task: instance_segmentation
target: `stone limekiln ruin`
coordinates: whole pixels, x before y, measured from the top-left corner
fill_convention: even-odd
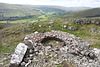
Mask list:
[[[61,64],[65,61],[67,61],[70,65],[71,63],[72,67],[100,67],[100,49],[90,49],[90,44],[89,44],[78,37],[75,37],[75,36],[65,32],[57,31],[50,31],[52,32],[40,33],[37,32],[27,35],[24,40],[24,43],[19,43],[15,50],[14,54],[12,56],[10,63],[10,67],[53,67],[53,65],[57,65]],[[45,41],[46,42],[49,40],[53,40],[57,41],[61,43],[61,46],[58,46],[52,47],[52,45],[45,45]],[[55,45],[54,43],[53,45]]]

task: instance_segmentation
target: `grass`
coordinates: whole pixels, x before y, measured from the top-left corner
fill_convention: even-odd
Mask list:
[[[4,64],[5,65],[10,63],[10,61],[7,61],[3,62]]]
[[[74,35],[81,38],[86,41],[88,40],[89,41],[94,43],[94,44],[90,46],[93,48],[100,48],[100,34],[94,33],[96,34],[92,34],[90,30],[90,29],[95,28],[98,30],[100,30],[99,26],[94,24],[84,25],[78,25],[72,22],[62,22],[58,20],[59,21],[53,21],[52,25],[51,23],[48,22],[50,21],[43,21],[32,23],[20,24],[16,24],[12,26],[5,28],[1,29],[0,32],[0,38],[1,36],[0,40],[1,38],[0,49],[1,53],[9,52],[13,52],[13,51],[15,47],[13,46],[12,45],[16,45],[16,43],[23,42],[25,36],[28,34],[34,33],[35,31],[42,32],[40,33],[48,32],[52,30],[54,30],[66,32]],[[70,26],[75,26],[75,27],[79,29],[76,31],[71,31],[68,29],[67,28]],[[12,50],[8,47],[4,46],[3,43],[10,43],[11,45],[11,46]],[[68,27],[66,28],[61,27],[61,25],[62,25],[66,25]],[[41,27],[38,26],[41,25]],[[49,27],[50,26],[52,27]]]
[[[9,23],[30,23],[40,21],[44,21],[45,19],[45,21],[50,19],[48,18],[52,18],[57,17],[52,15],[53,14],[49,15],[51,14],[47,14],[46,13],[47,17],[44,15],[37,16],[36,18],[33,18],[21,20],[9,21]],[[0,21],[0,23],[7,23],[7,21]]]
[[[76,24],[73,22],[63,22],[59,20],[53,21],[52,20],[52,24],[50,21],[41,21],[32,23],[31,22],[27,20],[22,20],[24,22],[25,21],[27,21],[31,23],[24,23],[26,24],[18,23],[17,24],[15,20],[13,23],[15,23],[15,24],[9,27],[8,27],[1,29],[0,30],[0,55],[4,54],[5,53],[13,53],[15,49],[18,44],[18,43],[23,42],[26,35],[33,33],[36,31],[43,33],[46,32],[51,32],[49,31],[54,30],[66,32],[74,35],[81,38],[82,39],[86,41],[94,42],[93,43],[91,46],[91,48],[100,48],[100,34],[96,33],[92,34],[90,30],[93,28],[97,28],[95,29],[100,31],[100,29],[99,25],[92,24],[86,25],[80,25]],[[73,67],[73,65],[69,64],[67,60],[66,62],[62,63],[64,64],[56,65],[58,67],[64,67],[68,66],[69,67]],[[78,30],[76,31],[72,31],[68,29],[67,28],[71,26],[75,26]],[[56,43],[55,41],[53,42],[54,41],[50,41],[46,43],[51,43],[55,44]],[[68,27],[66,28],[61,27],[61,25],[62,25],[66,25]],[[9,63],[9,61],[5,61],[4,63],[5,65]],[[5,23],[0,23],[0,25],[5,25]],[[50,54],[54,54],[53,52],[49,52]],[[17,22],[18,22],[22,21],[20,20],[18,21],[17,19]],[[58,45],[61,46],[59,43]],[[38,26],[41,25],[41,27]],[[54,46],[53,47],[57,46],[56,45]],[[0,58],[2,58],[1,56]],[[49,27],[50,26],[52,27]]]
[[[73,12],[67,13],[61,17],[74,18],[87,18],[96,17],[100,17],[100,8],[92,8],[88,9],[79,11],[75,11]]]
[[[94,42],[95,44],[94,46],[90,46],[93,47],[94,49],[95,47],[100,48],[100,44],[99,43],[100,43],[100,35],[99,34],[93,34],[91,33],[90,29],[92,29],[92,28],[96,28],[97,30],[100,30],[99,26],[94,24],[89,24],[89,25],[77,25],[71,22],[68,23],[63,23],[61,21],[59,21],[58,22],[56,21],[54,23],[53,27],[52,25],[50,25],[50,23],[47,23],[47,22],[40,22],[34,25],[31,26],[34,27],[35,30],[39,31],[39,32],[47,32],[51,30],[60,30],[61,31],[67,32],[67,33],[74,34],[76,36],[79,37],[86,41],[88,40],[88,41]],[[79,29],[77,31],[71,31],[65,28],[62,28],[60,25],[67,25],[69,27],[69,26],[74,26]],[[38,27],[38,25],[42,25],[41,29],[40,27]],[[51,26],[51,28],[48,28],[48,26]],[[43,25],[45,25],[44,27]],[[70,23],[70,24],[69,24]],[[46,26],[47,26],[47,27]]]
[[[58,65],[57,67],[64,67],[62,65]]]
[[[14,52],[15,49],[18,43],[8,42],[10,43],[5,42],[7,43],[3,42],[7,45],[2,44],[2,46],[0,43],[0,54],[6,53],[10,53]]]

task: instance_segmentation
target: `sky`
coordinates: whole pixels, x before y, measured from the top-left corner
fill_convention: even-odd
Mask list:
[[[1,3],[5,3],[16,4],[23,4],[36,5],[54,5],[59,6],[72,7],[84,7],[82,6],[87,7],[100,7],[100,0],[0,0]]]

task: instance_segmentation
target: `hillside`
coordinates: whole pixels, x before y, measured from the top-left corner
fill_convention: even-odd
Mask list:
[[[45,12],[57,12],[57,13],[69,11],[67,9],[67,7],[55,6],[43,5],[27,5],[33,8],[39,9]]]
[[[14,51],[15,48],[19,42],[23,42],[24,39],[26,35],[33,33],[37,31],[41,33],[47,32],[53,30],[57,31],[61,31],[69,33],[81,38],[91,44],[92,44],[91,47],[92,48],[100,48],[100,23],[98,25],[97,22],[100,21],[100,19],[79,19],[82,20],[86,21],[84,22],[80,22],[82,21],[77,22],[73,20],[77,20],[77,19],[72,20],[70,19],[69,18],[69,22],[67,18],[65,19],[58,20],[56,19],[52,21],[43,21],[31,23],[17,24],[12,25],[12,26],[1,29],[0,30],[0,57],[3,59],[4,57],[8,58],[10,56],[11,58],[11,55]],[[6,62],[4,59],[4,61],[0,60],[0,62],[4,63],[4,65],[9,64],[10,59],[9,58]],[[92,22],[95,21],[95,23],[88,23],[86,22],[91,20]],[[55,44],[55,42],[51,42],[54,44]],[[3,25],[5,24],[0,24]]]
[[[0,3],[0,15],[6,17],[16,16],[20,16],[33,15],[37,15],[37,14],[42,12],[40,11],[47,12],[58,12],[56,13],[60,12],[58,13],[63,12],[67,12],[65,11],[66,7],[62,7],[59,9],[60,6],[49,6],[45,5],[47,6],[36,5],[38,6],[34,5],[24,5],[10,4]],[[65,9],[62,9],[63,8]]]
[[[25,19],[33,17],[36,15],[40,14],[42,12],[40,10],[33,8],[25,6],[13,4],[10,4],[0,3],[0,21],[6,21],[10,20],[13,21],[11,20]]]
[[[75,22],[75,19],[71,21],[70,22],[70,18],[68,22],[68,19],[63,19],[59,20],[53,20],[52,22],[50,21],[43,21],[31,23],[21,24],[15,24],[9,27],[4,28],[0,30],[0,39],[1,39],[0,41],[2,42],[0,42],[4,47],[4,43],[13,43],[22,42],[24,37],[25,37],[25,35],[32,33],[36,32],[34,31],[43,32],[41,33],[47,32],[52,30],[56,30],[63,31],[68,33],[73,34],[78,37],[80,37],[85,40],[87,40],[94,43],[93,47],[95,47],[100,48],[100,44],[98,43],[100,43],[99,38],[100,40],[100,26],[99,28],[100,23],[98,23],[100,20],[100,19],[81,19],[77,21],[77,18]],[[95,23],[88,23],[86,22],[90,22],[88,21],[92,22],[91,21]],[[83,20],[84,20],[84,22],[80,21]]]
[[[0,3],[0,15],[2,16],[3,15],[5,17],[18,16],[22,16],[31,15],[35,15],[41,12],[37,9],[29,7],[25,7],[21,5],[9,4]]]
[[[87,9],[91,7],[68,7],[60,6],[56,6],[44,5],[27,5],[34,8],[42,9],[43,11],[42,7],[43,8],[47,9],[48,7],[48,9],[51,8],[57,9],[65,11],[74,11],[78,10]]]
[[[68,12],[76,11],[80,10],[87,9],[87,7],[67,7],[57,6],[43,5],[23,5],[19,4],[21,5],[15,4],[10,4],[0,3],[0,21],[10,21],[21,20],[25,20],[23,21],[17,21],[20,22],[25,22],[29,21],[29,20],[33,22],[34,21],[48,20],[49,19],[60,16],[65,13],[70,13]]]
[[[99,18],[95,19],[96,18],[92,19],[72,19],[64,18],[66,19],[59,18],[61,19],[56,18],[58,19],[54,19],[46,21],[41,21],[30,23],[12,23],[14,24],[10,23],[0,23],[0,64],[1,62],[4,66],[4,67],[8,66],[9,62],[10,62],[11,56],[14,51],[16,47],[19,42],[23,42],[24,39],[26,35],[39,31],[37,32],[41,33],[48,32],[52,30],[59,31],[61,31],[69,33],[75,35],[75,36],[80,38],[86,41],[87,41],[87,43],[91,44],[91,48],[100,48],[100,20]],[[52,42],[47,42],[47,44],[59,45],[61,43],[54,41],[50,41]],[[58,67],[63,67],[63,63],[62,65],[58,65]],[[15,20],[14,22],[16,22]],[[6,29],[5,27],[6,25]],[[5,59],[6,57],[6,61]]]
[[[31,5],[24,5],[10,4],[0,3],[0,21],[11,21],[20,20],[31,19],[33,21],[37,21],[49,19],[49,18],[57,16],[57,15],[63,13],[65,13],[68,12],[62,9],[54,8],[57,6],[42,6],[42,7],[38,5],[39,6],[33,5],[29,6]],[[27,23],[27,20],[26,21]]]
[[[100,8],[89,8],[91,9],[87,9],[79,11],[72,12],[68,14],[65,15],[65,17],[71,17],[76,18],[74,17],[79,18],[87,18],[96,17],[100,17]]]

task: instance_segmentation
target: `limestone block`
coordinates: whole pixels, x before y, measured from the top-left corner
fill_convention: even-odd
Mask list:
[[[9,67],[18,67],[18,66],[21,62],[22,61],[25,54],[27,50],[27,46],[23,43],[19,43],[16,48],[14,53],[11,58],[10,65]]]

